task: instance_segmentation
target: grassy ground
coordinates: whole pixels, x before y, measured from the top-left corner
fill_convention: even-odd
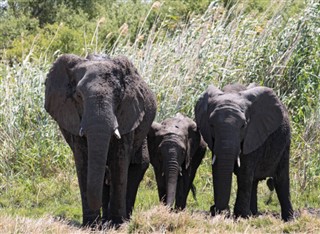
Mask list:
[[[292,203],[297,213],[297,219],[288,223],[282,223],[277,216],[280,211],[276,195],[269,192],[264,181],[259,184],[258,204],[263,216],[246,220],[234,220],[221,217],[210,218],[206,214],[213,202],[213,196],[210,166],[210,153],[208,153],[198,171],[195,181],[197,189],[197,201],[189,196],[187,212],[171,213],[159,205],[153,171],[149,168],[139,190],[133,219],[117,232],[146,233],[150,232],[161,233],[167,232],[178,233],[208,233],[239,232],[244,233],[287,232],[318,233],[320,225],[319,211],[320,207],[320,167],[319,163],[320,151],[320,38],[319,34],[320,22],[320,5],[312,1],[267,1],[271,3],[266,5],[261,11],[248,11],[248,5],[238,4],[228,10],[218,5],[212,5],[205,14],[181,25],[175,33],[152,30],[145,34],[145,41],[126,45],[120,37],[109,54],[125,54],[133,61],[143,77],[156,94],[158,103],[157,121],[181,112],[193,118],[193,105],[209,83],[221,87],[230,82],[240,82],[246,84],[253,82],[273,88],[289,109],[293,129],[290,167]],[[0,68],[0,233],[89,233],[91,230],[80,230],[78,225],[81,220],[80,199],[72,154],[63,139],[56,125],[44,110],[44,80],[54,55],[43,54],[41,58],[34,57],[31,50],[22,63],[12,63],[2,58]],[[232,209],[235,199],[236,183],[234,182],[230,204]]]
[[[118,230],[110,229],[102,231],[80,228],[75,224],[47,216],[39,219],[7,216],[0,215],[0,223],[1,233],[106,233],[104,232],[113,233],[320,233],[320,220],[319,216],[313,215],[306,211],[302,211],[298,218],[288,223],[284,223],[276,217],[271,214],[267,214],[255,218],[234,220],[221,215],[212,218],[205,213],[185,211],[177,213],[169,212],[167,208],[163,206],[156,206],[146,211],[139,211],[134,214],[131,221],[122,225]]]

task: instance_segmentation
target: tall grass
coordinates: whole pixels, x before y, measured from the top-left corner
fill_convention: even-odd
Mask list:
[[[20,177],[29,176],[49,176],[51,172],[55,172],[61,163],[65,164],[68,152],[62,147],[58,147],[62,141],[57,131],[57,127],[48,116],[43,108],[44,104],[44,87],[45,75],[50,64],[40,64],[36,66],[28,62],[18,65],[10,66],[4,63],[2,67],[2,76],[0,85],[1,99],[0,124],[1,162],[1,174],[3,177],[14,176]]]
[[[219,87],[231,82],[238,82],[246,84],[253,82],[273,88],[288,108],[293,128],[291,158],[292,195],[294,203],[298,206],[319,206],[320,196],[315,191],[319,190],[320,174],[319,168],[320,148],[319,138],[320,126],[320,58],[319,54],[320,48],[320,4],[314,1],[309,1],[305,7],[298,14],[288,17],[291,2],[286,1],[271,1],[270,5],[263,14],[246,14],[246,5],[239,4],[234,6],[229,11],[213,4],[202,17],[194,19],[184,25],[173,35],[165,35],[155,32],[151,32],[145,45],[140,48],[125,45],[117,47],[112,53],[124,53],[130,56],[143,76],[157,95],[158,107],[157,120],[161,120],[178,112],[182,112],[191,117],[195,116],[193,110],[196,100],[209,84],[213,84]],[[199,171],[196,180],[204,195],[202,202],[198,202],[197,206],[205,204],[208,209],[212,187],[210,177],[210,161],[207,157]],[[270,194],[264,189],[260,194]],[[264,200],[269,200],[268,195]]]
[[[135,43],[128,44],[126,38],[119,38],[109,54],[125,54],[133,61],[142,76],[150,86],[157,96],[158,108],[157,121],[181,112],[193,118],[194,104],[209,83],[221,87],[230,82],[240,82],[246,84],[253,82],[273,88],[289,109],[293,127],[291,166],[292,197],[295,210],[310,207],[319,208],[320,170],[319,160],[320,156],[320,38],[320,5],[315,1],[309,1],[294,13],[289,13],[292,9],[292,3],[288,1],[271,1],[270,5],[264,13],[248,12],[248,5],[239,3],[233,6],[228,10],[216,4],[211,4],[207,11],[200,17],[194,17],[188,22],[181,23],[179,30],[173,32],[164,30],[161,26],[164,22],[154,21],[154,27],[148,32],[141,32]],[[31,50],[22,64],[15,64],[2,59],[0,68],[0,206],[6,213],[33,216],[48,214],[78,221],[81,215],[79,195],[72,156],[56,125],[43,108],[45,75],[50,67],[49,62],[60,53],[52,55],[45,54],[46,47],[40,60],[34,57]],[[189,199],[189,208],[195,210],[207,210],[213,202],[212,184],[210,172],[210,157],[208,153],[198,172],[195,182],[198,189],[198,201]],[[153,172],[149,169],[139,190],[136,206],[137,214],[158,204],[155,182]],[[270,196],[265,187],[261,185],[259,205],[264,210],[279,211],[279,205],[274,195],[271,203],[266,203]],[[130,230],[138,231],[135,226],[129,226]],[[234,186],[232,201],[234,200],[236,186]],[[245,231],[236,228],[229,231]]]
[[[212,83],[220,87],[231,82],[249,83],[254,82],[274,88],[286,104],[296,104],[295,94],[303,87],[311,86],[309,90],[315,94],[319,91],[319,62],[318,53],[319,3],[310,3],[300,14],[288,19],[285,13],[288,9],[290,3],[286,1],[272,1],[269,8],[261,15],[249,15],[245,13],[246,5],[236,5],[228,11],[218,6],[212,5],[202,17],[196,18],[182,26],[174,35],[163,35],[163,32],[150,32],[145,44],[140,48],[126,44],[118,46],[112,53],[124,53],[133,59],[140,72],[154,90],[157,95],[159,103],[159,118],[161,119],[178,111],[184,112],[193,117],[193,104],[203,90]],[[308,77],[296,80],[304,71]],[[314,69],[309,71],[301,65],[308,65]],[[301,109],[308,103],[301,102]],[[315,105],[319,99],[315,97],[313,105]],[[292,113],[294,118],[298,113]]]

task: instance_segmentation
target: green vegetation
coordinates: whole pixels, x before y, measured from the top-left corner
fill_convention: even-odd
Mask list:
[[[213,202],[210,162],[210,152],[206,156],[196,175],[197,201],[190,196],[188,202],[188,210],[181,214],[170,214],[161,207],[155,207],[158,201],[153,171],[150,167],[139,190],[133,220],[121,229],[126,232],[190,232],[201,229],[205,232],[225,231],[236,232],[319,232],[320,181],[320,3],[312,0],[277,1],[273,0],[210,1],[172,0],[163,2],[106,0],[86,1],[10,1],[6,4],[0,1],[0,202],[1,217],[0,230],[13,216],[23,216],[37,218],[47,216],[65,219],[77,224],[81,219],[80,199],[72,154],[54,122],[44,110],[44,83],[46,74],[53,60],[63,53],[74,53],[84,56],[89,53],[125,54],[133,61],[140,73],[156,94],[158,102],[157,121],[180,112],[192,117],[194,104],[207,85],[212,83],[220,87],[231,82],[240,82],[246,84],[253,82],[273,88],[288,108],[292,122],[291,177],[292,202],[300,217],[294,222],[285,224],[270,215],[263,217],[235,222],[221,218],[208,219],[201,214],[191,214],[209,209]],[[279,213],[280,208],[275,194],[270,194],[263,181],[259,187],[259,207],[262,212]],[[17,218],[11,226],[22,225],[29,221]],[[236,184],[234,180],[231,202],[231,208],[235,198]],[[49,232],[65,232],[60,229],[45,226]],[[19,229],[6,229],[10,232],[24,232]],[[318,212],[318,217],[308,211]],[[42,222],[51,223],[50,219]]]

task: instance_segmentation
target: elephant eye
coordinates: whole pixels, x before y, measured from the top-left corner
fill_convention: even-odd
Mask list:
[[[76,100],[82,100],[82,97],[79,91],[75,91],[75,92],[73,96]]]
[[[243,126],[242,124],[241,128],[246,128],[247,126],[247,121],[244,121]]]

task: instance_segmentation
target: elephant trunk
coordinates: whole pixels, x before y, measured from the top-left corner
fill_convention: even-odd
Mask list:
[[[213,178],[214,188],[215,212],[219,212],[224,210],[228,210],[228,206],[230,198],[231,189],[232,183],[232,174],[234,170],[234,166],[238,155],[240,150],[240,142],[235,132],[224,130],[225,133],[230,133],[223,136],[216,141],[215,147],[214,151],[216,155],[216,159],[212,167]]]
[[[179,167],[177,151],[176,149],[167,147],[162,148],[162,154],[165,158],[164,162],[165,164],[164,168],[164,172],[166,180],[166,203],[169,207],[173,207],[173,205],[175,201],[176,194],[177,184],[179,173]]]
[[[214,192],[214,198],[216,211],[219,212],[223,210],[227,210],[230,198],[231,189],[232,181],[232,175],[234,167],[234,159],[233,161],[234,156],[232,155],[217,155],[217,157],[216,161],[212,167],[213,176]]]
[[[113,106],[111,101],[107,96],[103,97],[94,95],[88,96],[89,92],[88,92],[84,99],[84,110],[81,122],[81,127],[78,135],[86,135],[88,147],[88,159],[87,182],[87,199],[89,207],[94,210],[100,209],[102,205],[102,199],[103,187],[106,165],[111,137],[114,133],[114,131],[118,126],[113,110]]]
[[[88,204],[91,209],[96,210],[100,208],[102,204],[102,192],[104,180],[109,145],[111,134],[109,133],[102,132],[100,127],[100,129],[87,134],[88,150],[88,169],[87,188],[87,192]]]

